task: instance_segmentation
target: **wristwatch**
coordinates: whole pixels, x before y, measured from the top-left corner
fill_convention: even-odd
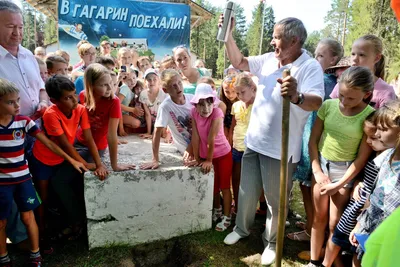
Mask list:
[[[292,101],[292,103],[296,105],[300,105],[304,103],[305,99],[304,94],[300,93],[298,93],[298,98],[297,102],[293,103]]]

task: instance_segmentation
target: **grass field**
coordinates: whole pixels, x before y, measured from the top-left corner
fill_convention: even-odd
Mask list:
[[[260,236],[263,230],[264,218],[257,216],[251,235],[232,246],[225,246],[222,239],[232,230],[230,229],[222,233],[212,230],[184,236],[170,240],[141,245],[134,247],[113,245],[105,248],[88,250],[86,240],[82,240],[60,244],[54,244],[55,251],[52,255],[46,256],[43,266],[80,266],[84,267],[97,266],[116,266],[129,267],[134,266],[138,267],[155,266],[205,266],[260,266],[260,254],[263,250],[263,245]],[[284,266],[300,266],[305,263],[298,260],[297,255],[301,250],[308,250],[309,247],[307,243],[300,243],[285,239],[284,250]],[[304,217],[300,192],[297,183],[293,191],[293,199],[291,202],[292,209],[300,214]],[[25,254],[14,249],[10,249],[10,255],[17,266],[24,266],[24,258]],[[298,230],[293,227],[295,221],[291,221],[292,226],[287,228],[286,232]]]

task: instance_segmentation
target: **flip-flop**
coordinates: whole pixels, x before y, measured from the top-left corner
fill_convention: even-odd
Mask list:
[[[289,233],[287,236],[288,238],[295,241],[308,242],[310,241],[311,237],[306,231],[307,230],[304,230],[299,232]]]

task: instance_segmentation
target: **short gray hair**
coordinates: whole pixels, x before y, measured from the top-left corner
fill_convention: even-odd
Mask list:
[[[22,16],[22,10],[16,4],[11,1],[7,0],[0,0],[0,11],[7,11],[13,13],[20,13]]]
[[[279,26],[283,26],[284,38],[289,39],[294,37],[299,38],[299,40],[301,47],[303,46],[307,38],[307,32],[302,21],[296,18],[290,17],[282,20],[276,23],[275,27]]]

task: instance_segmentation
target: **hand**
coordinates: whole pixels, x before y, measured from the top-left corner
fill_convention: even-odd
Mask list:
[[[339,190],[339,189],[336,184],[337,183],[329,183],[331,184],[327,184],[323,185],[321,189],[320,190],[320,194],[323,195],[328,195],[330,196],[336,194]]]
[[[194,155],[186,150],[183,155],[183,159],[184,163],[186,161],[192,161],[194,159]]]
[[[140,107],[137,107],[133,108],[133,109],[132,113],[137,116],[140,117],[144,115],[144,110]]]
[[[43,114],[48,107],[48,105],[47,101],[43,100],[41,101],[40,101],[37,108],[37,112],[40,112],[38,113]]]
[[[285,98],[289,98],[291,102],[296,103],[298,99],[297,85],[297,81],[294,77],[290,76],[288,76],[284,78],[280,78],[276,80],[281,84],[281,96]]]
[[[232,32],[235,27],[235,20],[234,16],[232,16],[231,21],[231,26],[229,32],[229,33],[233,33]],[[224,16],[225,15],[221,14],[218,22],[218,28],[222,27],[224,20]]]
[[[82,163],[73,159],[72,160],[71,162],[70,162],[74,168],[80,172],[81,173],[88,171],[88,168]]]
[[[108,170],[106,168],[102,163],[101,166],[97,167],[94,172],[95,175],[98,176],[101,181],[105,180],[108,174]]]
[[[318,171],[314,173],[315,181],[316,179],[317,184],[321,185],[330,184],[331,182],[330,178],[321,171]]]
[[[114,168],[113,166],[113,171],[117,172],[119,171],[132,170],[136,169],[136,166],[133,164],[119,164]]]
[[[95,163],[88,163],[84,165],[86,166],[85,167],[90,170],[92,170],[92,171],[96,169],[96,167]]]
[[[206,174],[210,172],[211,171],[212,163],[211,161],[207,161],[207,160],[202,162],[198,165],[202,168],[203,172],[204,173]]]
[[[118,83],[123,81],[127,76],[127,74],[124,70],[120,69],[119,68],[118,77]]]
[[[356,228],[354,228],[351,232],[349,236],[349,240],[352,245],[356,247],[358,247],[358,242],[355,236]]]
[[[359,184],[354,187],[352,196],[355,201],[360,201],[361,199],[360,192],[361,188],[365,187],[364,186],[362,182],[359,183]]]
[[[158,168],[159,166],[159,162],[155,160],[153,160],[153,161],[149,163],[145,163],[140,165],[140,169],[145,170],[153,169],[151,170],[153,170]]]
[[[139,137],[145,139],[152,139],[152,134],[147,133],[145,134],[140,134]]]
[[[128,135],[123,128],[119,130],[119,136],[127,136]]]
[[[118,139],[118,145],[125,144],[129,143],[128,142],[124,140]]]

